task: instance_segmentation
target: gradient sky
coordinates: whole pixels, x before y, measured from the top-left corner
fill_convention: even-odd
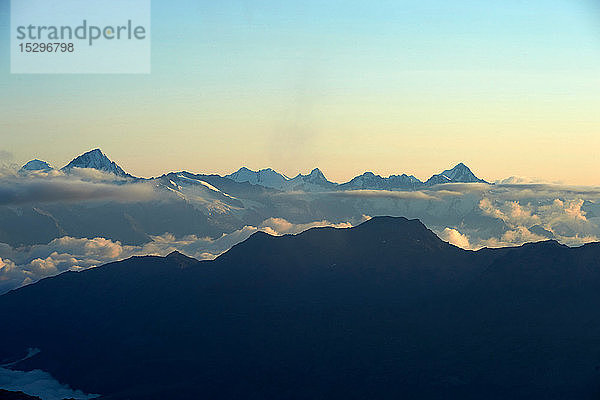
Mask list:
[[[253,168],[271,167],[292,176],[319,166],[331,180],[343,181],[367,170],[384,175],[407,172],[422,179],[462,161],[481,177],[492,180],[518,175],[576,184],[600,184],[600,13],[600,0],[547,0],[273,1],[242,1],[152,0],[152,74],[144,75],[10,75],[9,50],[10,1],[0,0],[0,149],[12,153],[19,164],[37,156],[61,167],[79,153],[98,147],[129,172],[144,177],[184,169],[195,172],[229,173],[243,165]]]

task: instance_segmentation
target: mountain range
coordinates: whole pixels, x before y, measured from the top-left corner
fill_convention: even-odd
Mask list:
[[[487,183],[486,181],[475,176],[471,170],[461,162],[454,167],[439,174],[434,175],[424,183],[412,175],[392,175],[386,178],[369,171],[345,183],[339,184],[328,180],[320,169],[316,168],[306,175],[298,174],[293,179],[270,168],[254,171],[244,167],[235,172],[223,177],[235,182],[251,184],[284,191],[302,191],[311,192],[341,190],[415,190],[434,185],[448,183]],[[113,174],[120,178],[128,178],[142,180],[126,172],[117,164],[111,160],[99,149],[94,149],[75,158],[60,170],[67,173],[76,168],[89,168]],[[29,162],[22,167],[21,172],[36,170],[48,171],[52,168],[48,163],[36,159]],[[186,179],[192,179],[189,175],[197,176],[184,171],[174,175],[174,183],[178,181],[180,174],[187,174]]]
[[[399,193],[425,189],[434,193],[445,186],[421,181],[413,176],[404,174],[382,177],[369,171],[342,184],[330,182],[318,167],[307,174],[288,177],[273,170],[252,171],[244,167],[231,175],[198,174],[185,171],[171,172],[152,178],[134,177],[100,151],[96,149],[75,158],[64,167],[56,170],[49,164],[40,160],[33,160],[25,165],[18,175],[37,177],[19,182],[7,181],[4,186],[14,201],[0,200],[0,242],[16,247],[43,244],[67,236],[78,238],[106,238],[127,245],[140,245],[151,242],[157,237],[168,233],[180,238],[190,235],[215,239],[248,226],[259,227],[273,218],[283,219],[292,224],[331,223],[356,223],[363,220],[364,215],[389,215],[419,218],[429,227],[438,231],[450,227],[461,227],[461,232],[485,239],[502,235],[509,227],[505,222],[484,213],[479,206],[479,199],[453,196],[451,201],[425,201],[432,197]],[[455,168],[442,172],[444,182],[479,182],[478,178],[463,164],[458,164]],[[89,195],[90,191],[125,193],[127,200],[122,202]],[[152,195],[136,201],[132,195],[139,187]],[[63,174],[77,176],[73,182],[64,182]],[[90,185],[86,181],[100,179],[103,185]],[[147,187],[128,185],[127,183],[144,183]],[[79,186],[85,199],[79,197]],[[99,170],[102,174],[88,173]],[[151,185],[157,190],[148,190]]]
[[[0,297],[3,327],[0,331],[0,365],[20,360],[32,347],[41,351],[15,365],[20,370],[42,369],[73,388],[102,395],[101,399],[266,399],[441,399],[596,399],[600,392],[600,243],[571,248],[549,241],[509,248],[466,251],[442,241],[416,219],[376,217],[356,227],[346,229],[314,228],[297,235],[274,237],[260,231],[213,261],[200,262],[175,251],[166,257],[136,257],[80,272],[67,272],[12,291]]]

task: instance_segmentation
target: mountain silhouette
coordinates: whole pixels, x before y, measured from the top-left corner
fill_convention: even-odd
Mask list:
[[[10,391],[2,389],[0,389],[0,399],[5,400],[41,400],[40,397],[36,396],[30,396],[20,391],[14,392],[16,391]]]
[[[80,272],[67,272],[0,296],[0,314],[4,323],[0,332],[0,363],[21,359],[28,348],[41,349],[40,353],[15,365],[22,370],[41,368],[75,389],[102,394],[104,399],[232,399],[366,399],[532,399],[597,398],[600,392],[600,243],[571,248],[550,241],[509,248],[464,251],[443,241],[416,219],[376,217],[350,229],[314,228],[297,235],[271,236],[260,231],[213,261],[198,261],[175,251],[166,257],[136,257]]]

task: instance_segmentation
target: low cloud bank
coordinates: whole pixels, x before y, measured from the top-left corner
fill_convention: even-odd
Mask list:
[[[19,180],[8,178],[0,179],[0,205],[17,205],[54,202],[74,202],[90,200],[103,200],[123,202],[148,201],[154,199],[157,195],[152,185],[145,183],[116,184],[83,180],[73,177],[60,177],[49,180],[41,178],[33,178],[25,180]]]
[[[43,400],[56,400],[71,399],[84,400],[97,398],[99,395],[86,394],[79,390],[72,390],[69,386],[61,384],[48,373],[41,370],[21,371],[0,367],[0,388],[12,391],[21,391],[26,394],[39,397]]]
[[[517,246],[527,242],[535,242],[545,240],[556,240],[571,247],[600,240],[600,187],[540,183],[534,180],[513,178],[493,185],[457,183],[440,185],[414,192],[376,191],[349,191],[331,194],[345,199],[357,199],[354,203],[345,202],[342,206],[353,205],[356,209],[371,215],[393,215],[420,219],[444,240],[465,249],[478,249],[484,247],[494,247]]]
[[[140,181],[134,181],[118,177],[109,173],[89,168],[72,168],[67,175],[60,170],[36,171],[28,171],[18,170],[16,166],[6,161],[8,156],[3,157],[0,150],[0,206],[14,206],[55,202],[78,202],[92,200],[97,200],[121,202],[149,201],[157,198],[159,194],[151,183]]]
[[[168,233],[152,237],[152,241],[140,246],[130,246],[101,237],[81,239],[67,236],[56,239],[47,244],[16,248],[0,243],[0,293],[13,288],[68,270],[84,269],[136,255],[156,254],[161,255],[177,250],[199,259],[212,259],[259,230],[275,235],[300,232],[314,226],[351,227],[351,222],[332,224],[331,220],[356,222],[361,214],[402,216],[420,219],[444,240],[466,249],[477,249],[484,247],[518,246],[524,243],[553,239],[570,246],[577,246],[600,239],[600,188],[538,183],[515,179],[497,184],[444,184],[417,191],[356,190],[339,192],[266,194],[264,208],[259,210],[266,217],[275,214],[288,218],[268,218],[257,226],[249,225],[215,239],[193,235],[178,237]],[[48,201],[61,202],[91,200],[104,200],[120,202],[151,200],[167,195],[146,182],[117,181],[114,176],[91,170],[76,170],[67,176],[58,171],[50,171],[51,179],[38,172],[20,178],[0,177],[0,204],[15,205]],[[230,213],[243,221],[246,211],[261,205],[260,200],[247,201],[246,208],[231,210],[218,201],[191,195],[187,201],[194,206],[205,210],[215,218],[221,213]],[[291,223],[299,211],[316,211],[314,219],[324,216],[322,220],[304,224]]]
[[[14,248],[5,243],[0,243],[0,293],[31,283],[43,278],[56,275],[67,270],[78,271],[138,255],[158,255],[163,256],[175,250],[199,259],[213,259],[259,230],[273,235],[294,234],[315,227],[331,226],[341,228],[347,228],[353,226],[351,222],[334,223],[324,220],[303,224],[294,224],[282,218],[269,218],[258,226],[244,226],[243,228],[214,239],[190,235],[178,238],[169,233],[152,237],[152,241],[140,246],[123,245],[119,242],[103,238],[75,238],[67,236],[53,240],[47,244]],[[361,222],[369,217],[364,216]]]
[[[484,247],[494,247],[517,246],[529,242],[536,242],[546,240],[555,240],[570,246],[578,246],[591,242],[596,242],[600,240],[600,203],[598,199],[598,193],[594,190],[588,190],[582,197],[581,192],[572,189],[566,190],[560,189],[550,192],[546,186],[541,195],[539,191],[528,192],[532,189],[521,189],[520,193],[526,190],[528,195],[515,199],[515,193],[511,193],[513,199],[507,200],[508,195],[502,192],[498,193],[490,192],[485,194],[479,201],[477,205],[479,211],[485,216],[502,222],[505,228],[501,234],[491,237],[482,236],[475,227],[464,225],[460,227],[453,226],[438,230],[438,234],[445,240],[460,247],[467,249],[476,249]]]
[[[464,249],[470,249],[471,247],[468,237],[466,235],[462,234],[457,230],[452,228],[444,228],[438,235],[441,239],[446,241],[451,244]]]

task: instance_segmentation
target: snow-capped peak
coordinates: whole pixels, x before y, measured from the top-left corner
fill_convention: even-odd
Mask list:
[[[446,170],[439,174],[434,175],[426,181],[426,184],[431,185],[446,183],[487,183],[486,181],[476,177],[470,169],[466,165],[461,162],[452,168],[453,169]]]
[[[308,183],[319,184],[330,184],[333,182],[328,181],[324,174],[322,172],[319,168],[315,168],[307,175],[303,175],[299,174],[295,179],[299,179],[303,181]]]
[[[225,176],[225,177],[237,182],[247,182],[255,185],[259,185],[279,189],[283,189],[285,182],[289,181],[288,177],[269,168],[256,171],[251,170],[246,167],[242,167],[237,171],[231,174]]]
[[[409,176],[405,174],[399,175],[390,175],[389,177],[385,178],[372,172],[368,171],[341,185],[342,189],[361,190],[367,189],[372,190],[413,190],[418,188],[423,183],[413,176]]]
[[[94,149],[83,154],[77,157],[60,170],[67,172],[74,168],[89,168],[110,173],[120,177],[132,177],[114,162],[109,159],[100,149]]]

